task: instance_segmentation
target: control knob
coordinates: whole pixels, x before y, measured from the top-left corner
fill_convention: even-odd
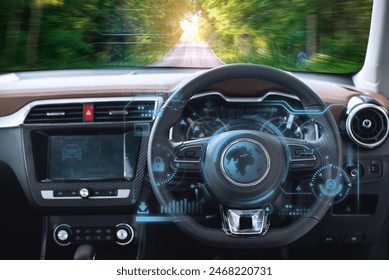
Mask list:
[[[70,226],[68,225],[63,224],[58,226],[57,226],[54,231],[54,239],[56,243],[62,246],[64,246],[69,245],[72,239],[72,231]]]
[[[132,227],[130,225],[126,224],[122,223],[124,224],[119,224],[116,226],[115,233],[116,239],[116,243],[120,245],[125,245],[130,244],[134,237],[134,231]]]
[[[86,188],[82,188],[79,192],[79,193],[82,199],[83,198],[88,198],[90,194],[89,195],[89,190]]]

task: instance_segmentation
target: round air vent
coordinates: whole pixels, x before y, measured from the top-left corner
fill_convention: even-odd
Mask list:
[[[372,148],[376,147],[381,144],[385,141],[388,135],[389,130],[388,129],[389,120],[387,112],[383,107],[373,104],[366,104],[366,103],[357,106],[351,110],[347,118],[346,123],[346,127],[347,133],[353,142],[362,147],[367,148]]]

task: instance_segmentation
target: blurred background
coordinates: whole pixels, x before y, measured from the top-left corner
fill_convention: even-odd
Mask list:
[[[202,55],[196,52],[193,42],[202,42],[208,46],[217,57],[225,63],[247,62],[267,65],[289,70],[336,73],[350,73],[357,72],[363,64],[369,32],[372,4],[373,0],[245,0],[163,0],[90,0],[86,1],[72,0],[2,0],[0,7],[0,71],[4,72],[30,70],[121,67],[159,65],[154,63],[161,60],[178,44],[186,41],[194,57]],[[190,67],[194,64],[180,65],[180,67]]]

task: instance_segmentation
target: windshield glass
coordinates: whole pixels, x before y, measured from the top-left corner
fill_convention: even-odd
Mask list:
[[[330,0],[249,0],[245,1],[235,0],[90,0],[86,1],[72,0],[3,0],[0,10],[0,71],[22,71],[29,70],[149,66],[158,67],[197,67],[208,68],[227,63],[257,63],[289,70],[336,73],[348,73],[357,72],[363,65],[369,31],[372,4],[373,0],[350,0],[346,1]]]

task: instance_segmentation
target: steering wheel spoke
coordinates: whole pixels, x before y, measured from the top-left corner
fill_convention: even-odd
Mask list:
[[[261,236],[266,234],[270,227],[270,222],[269,217],[270,211],[270,207],[266,205],[263,207],[256,209],[230,209],[224,208],[221,204],[220,209],[222,217],[222,229],[227,235],[236,237],[241,236]]]

